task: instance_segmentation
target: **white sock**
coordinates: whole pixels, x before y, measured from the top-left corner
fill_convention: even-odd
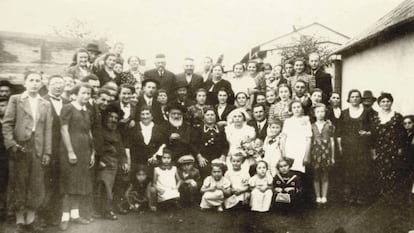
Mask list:
[[[70,217],[73,219],[78,219],[79,217],[79,209],[72,209],[70,213]]]
[[[70,220],[70,213],[68,212],[63,212],[61,219],[62,222],[66,222]]]

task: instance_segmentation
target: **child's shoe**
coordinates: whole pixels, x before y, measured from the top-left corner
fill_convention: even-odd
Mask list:
[[[327,202],[327,198],[326,197],[322,197],[320,200],[321,205],[322,204],[326,204]]]
[[[223,212],[223,207],[221,205],[217,207],[217,211],[219,212]]]

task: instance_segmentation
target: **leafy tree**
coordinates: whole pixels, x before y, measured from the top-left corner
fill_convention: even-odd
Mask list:
[[[328,47],[319,42],[317,39],[311,36],[302,35],[297,39],[294,40],[291,46],[279,48],[281,49],[282,63],[286,63],[287,61],[294,60],[298,58],[301,58],[308,61],[308,55],[314,52],[318,53],[320,56],[322,64],[328,65],[332,62],[328,59],[331,52]]]

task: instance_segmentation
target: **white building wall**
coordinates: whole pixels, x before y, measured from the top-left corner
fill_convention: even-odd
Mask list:
[[[394,97],[394,110],[404,114],[414,114],[414,32],[369,49],[360,52],[348,57],[343,57],[342,96],[343,103],[346,103],[347,95],[349,90],[356,88],[362,91],[367,89],[372,90],[376,97],[383,91],[392,93]],[[347,103],[342,106],[347,107]]]

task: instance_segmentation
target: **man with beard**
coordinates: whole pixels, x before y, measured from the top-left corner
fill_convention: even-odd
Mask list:
[[[64,85],[65,85],[63,77],[59,75],[54,75],[49,78],[48,87],[48,94],[42,97],[51,103],[53,120],[52,127],[52,152],[49,167],[45,168],[45,178],[46,192],[45,205],[41,212],[39,213],[47,225],[57,225],[61,219],[56,217],[60,215],[59,202],[60,198],[59,189],[59,162],[61,142],[61,136],[60,115],[63,105],[68,104],[69,101],[61,97],[64,90]]]
[[[124,146],[118,126],[120,119],[122,119],[124,114],[118,106],[110,105],[102,113],[103,122],[102,131],[102,154],[100,154],[97,170],[97,175],[96,179],[97,183],[97,193],[99,197],[98,211],[101,213],[104,218],[111,220],[117,220],[118,218],[113,211],[113,202],[114,198],[113,191],[115,180],[117,173],[118,167],[120,164],[125,175],[129,169],[130,161],[129,149]],[[122,193],[123,190],[116,190]]]
[[[203,77],[199,76],[199,75],[194,73],[194,59],[192,58],[185,58],[184,61],[184,73],[181,73],[176,76],[176,89],[178,85],[185,85],[185,87],[187,87],[188,96],[191,100],[195,98],[195,93],[199,88],[203,87]]]
[[[194,104],[194,101],[187,96],[189,96],[188,91],[188,86],[187,84],[183,82],[178,82],[176,88],[176,98],[174,102],[179,104],[187,109]]]
[[[167,106],[167,112],[169,112],[168,117],[168,123],[165,124],[164,129],[165,135],[168,139],[167,146],[172,152],[172,161],[175,163],[179,157],[184,155],[193,154],[193,149],[191,145],[192,141],[192,128],[189,123],[184,121],[184,115],[187,109],[181,105],[177,103],[172,103]]]

